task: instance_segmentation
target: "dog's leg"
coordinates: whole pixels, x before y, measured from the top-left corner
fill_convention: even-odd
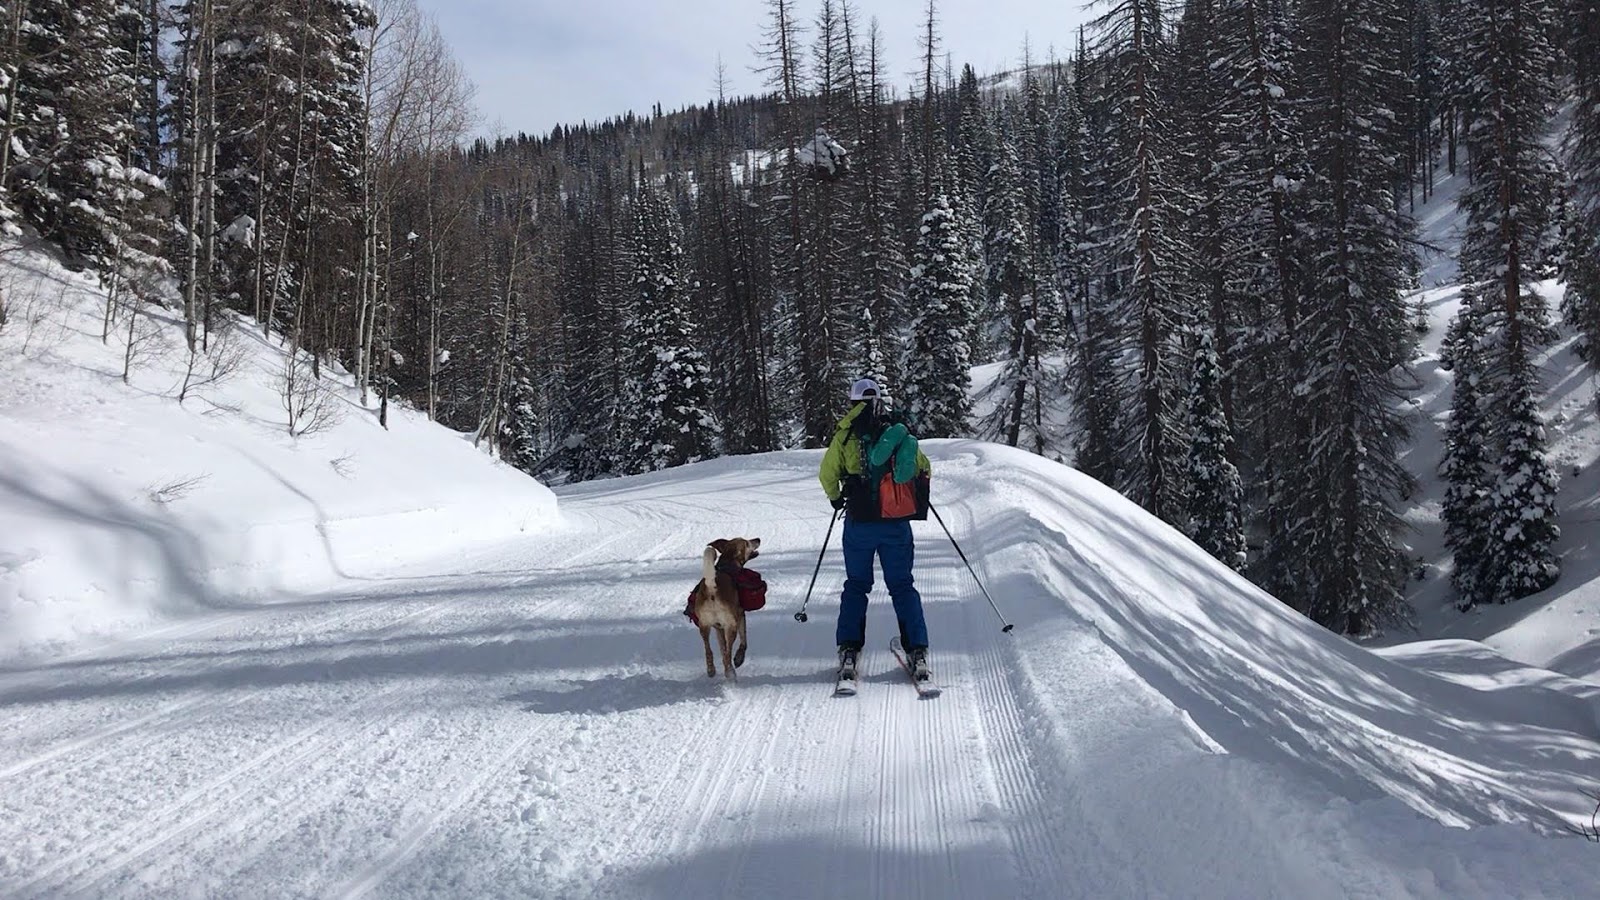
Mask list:
[[[733,658],[735,668],[741,667],[746,658],[747,645],[747,637],[748,627],[745,612],[741,607],[736,616],[736,630],[739,644]]]
[[[734,635],[731,633],[732,629],[724,626],[717,626],[722,656],[724,679],[737,680],[736,670],[732,660],[732,650]]]
[[[709,639],[710,631],[710,627],[702,625],[699,629],[701,634],[705,652],[705,659],[706,669],[708,677],[715,677],[716,673],[714,658]]]

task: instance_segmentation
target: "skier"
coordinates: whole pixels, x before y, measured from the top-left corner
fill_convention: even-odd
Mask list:
[[[927,518],[930,464],[899,414],[890,408],[877,382],[861,378],[850,389],[851,408],[839,422],[820,467],[819,480],[834,510],[844,509],[843,548],[846,572],[836,632],[840,681],[854,682],[857,656],[864,643],[868,594],[873,584],[873,563],[877,555],[899,624],[901,640],[915,680],[928,681],[930,676],[927,660],[928,636],[921,599],[913,580],[914,542],[910,520]]]

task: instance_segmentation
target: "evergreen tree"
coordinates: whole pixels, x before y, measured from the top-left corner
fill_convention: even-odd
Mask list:
[[[1246,557],[1242,484],[1239,472],[1232,459],[1234,443],[1231,427],[1224,412],[1221,394],[1221,368],[1210,332],[1202,328],[1196,337],[1187,404],[1190,439],[1186,477],[1188,534],[1200,547],[1235,570],[1243,569]]]
[[[1452,583],[1458,595],[1458,604],[1463,610],[1489,599],[1492,580],[1493,537],[1489,527],[1493,514],[1493,473],[1489,467],[1491,456],[1491,429],[1483,386],[1485,337],[1478,299],[1470,294],[1453,320],[1441,354],[1441,364],[1453,372],[1453,397],[1445,432],[1444,454],[1439,471],[1445,483],[1442,514],[1446,544],[1453,556]]]
[[[15,12],[25,17],[16,87],[13,132],[27,175],[15,186],[19,204],[31,222],[72,256],[117,279],[130,269],[158,269],[164,264],[154,255],[159,234],[151,212],[163,189],[160,180],[138,166],[141,136],[135,120],[140,104],[139,38],[145,33],[139,11],[116,0],[89,0],[85,3],[35,0]]]
[[[1171,141],[1173,124],[1164,87],[1165,64],[1170,52],[1162,33],[1160,3],[1155,0],[1118,0],[1101,18],[1102,51],[1106,53],[1116,132],[1114,169],[1122,174],[1116,216],[1124,224],[1111,237],[1110,254],[1119,270],[1110,290],[1123,345],[1134,349],[1138,360],[1130,395],[1121,399],[1122,430],[1130,441],[1118,489],[1156,515],[1175,522],[1181,519],[1184,441],[1182,420],[1178,334],[1190,316],[1191,287],[1187,280],[1192,255],[1183,238],[1184,199],[1172,175],[1176,157]]]
[[[875,19],[868,28],[864,60],[856,58],[850,27],[850,8],[847,4],[844,17],[855,82],[859,163],[854,176],[858,185],[854,214],[860,221],[859,267],[853,301],[858,331],[857,368],[862,377],[869,377],[891,387],[901,383],[902,327],[906,309],[905,290],[907,267],[899,230],[899,217],[894,185],[897,156],[890,142],[880,68],[881,40]]]
[[[1047,315],[1056,303],[1048,276],[1040,278],[1038,241],[1029,226],[1030,217],[1024,201],[1023,177],[1012,142],[1002,139],[998,147],[995,168],[990,174],[985,208],[987,273],[990,281],[989,295],[995,299],[1004,329],[1005,353],[1000,375],[990,389],[995,408],[983,423],[979,433],[1014,446],[1024,446],[1042,455],[1053,441],[1045,426],[1045,410],[1056,393],[1054,380],[1046,370],[1044,359],[1053,329]]]
[[[1124,483],[1126,437],[1120,412],[1123,400],[1129,393],[1121,366],[1122,347],[1115,300],[1124,272],[1114,251],[1113,237],[1120,226],[1118,183],[1122,176],[1115,166],[1111,136],[1115,105],[1102,61],[1092,60],[1080,34],[1080,48],[1074,64],[1073,88],[1076,108],[1081,111],[1084,123],[1080,135],[1082,170],[1078,193],[1082,216],[1081,238],[1076,248],[1082,273],[1078,301],[1081,308],[1075,346],[1073,399],[1079,425],[1074,464],[1080,470],[1112,487]]]
[[[1253,462],[1251,486],[1262,547],[1254,556],[1253,579],[1300,610],[1309,608],[1317,548],[1310,530],[1320,514],[1314,507],[1318,474],[1309,464],[1316,456],[1312,441],[1317,428],[1299,391],[1308,374],[1305,235],[1310,229],[1304,196],[1310,177],[1302,128],[1303,91],[1294,66],[1298,54],[1282,9],[1270,0],[1225,0],[1218,14],[1220,54],[1216,65],[1232,88],[1221,104],[1215,184],[1220,196],[1230,198],[1222,210],[1220,245],[1227,292],[1236,299],[1234,319],[1241,331],[1233,362],[1241,410],[1235,416],[1244,456]]]
[[[1560,535],[1555,504],[1558,478],[1545,460],[1545,433],[1538,409],[1532,372],[1512,373],[1496,400],[1505,417],[1497,430],[1500,447],[1497,482],[1489,518],[1493,565],[1490,589],[1500,601],[1519,598],[1546,589],[1556,581],[1560,570],[1553,548]]]
[[[718,451],[718,426],[709,410],[709,371],[703,354],[698,350],[689,313],[689,280],[675,216],[666,202],[652,187],[644,186],[637,197],[632,244],[634,275],[634,350],[637,354],[628,393],[629,464],[632,471],[653,471],[707,458]]]
[[[1548,462],[1536,402],[1538,387],[1535,353],[1553,338],[1544,301],[1535,288],[1537,266],[1549,228],[1548,211],[1553,205],[1555,178],[1542,143],[1552,104],[1550,28],[1551,12],[1544,0],[1475,0],[1466,11],[1464,55],[1474,74],[1467,89],[1475,112],[1466,134],[1472,180],[1459,201],[1468,218],[1460,255],[1463,275],[1471,283],[1485,335],[1483,369],[1478,387],[1495,430],[1491,452],[1499,475],[1492,514],[1487,521],[1493,596],[1504,602],[1546,588],[1555,579],[1555,476]]]
[[[972,275],[961,223],[947,196],[937,195],[933,207],[923,218],[910,273],[909,301],[914,316],[904,364],[906,407],[920,437],[950,437],[966,435],[971,408],[969,393],[971,349],[966,342],[971,316],[968,305]]]
[[[499,429],[497,440],[502,460],[531,475],[537,474],[541,459],[539,435],[540,431],[538,395],[528,357],[529,348],[528,325],[525,316],[519,315],[512,327],[506,386],[502,395],[503,410],[498,417]]]
[[[1394,187],[1402,182],[1405,138],[1392,114],[1402,100],[1395,42],[1404,34],[1389,0],[1309,0],[1304,6],[1308,153],[1314,176],[1308,187],[1308,261],[1304,344],[1309,367],[1296,386],[1312,417],[1310,443],[1318,452],[1299,482],[1311,492],[1304,505],[1306,548],[1316,548],[1307,570],[1306,612],[1315,620],[1341,633],[1360,635],[1407,616],[1402,587],[1408,570],[1395,498],[1410,491],[1410,478],[1397,458],[1408,432],[1399,410],[1403,394],[1397,379],[1411,356],[1413,338],[1402,293],[1407,281],[1409,223],[1395,204]]]
[[[1573,23],[1568,54],[1573,63],[1573,91],[1575,95],[1569,129],[1564,138],[1564,154],[1572,187],[1572,199],[1564,275],[1567,285],[1562,308],[1565,321],[1579,332],[1578,353],[1592,367],[1600,367],[1600,6],[1588,3],[1573,3],[1567,11],[1567,20]]]

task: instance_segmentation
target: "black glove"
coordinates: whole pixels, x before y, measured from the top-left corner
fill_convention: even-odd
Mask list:
[[[845,496],[841,495],[830,501],[832,509],[836,511],[843,509],[846,504]]]

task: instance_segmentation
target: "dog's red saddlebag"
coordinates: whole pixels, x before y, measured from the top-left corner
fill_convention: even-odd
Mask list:
[[[745,611],[754,611],[764,608],[766,600],[766,584],[758,572],[747,568],[735,569],[729,573],[733,577],[740,605]],[[683,614],[695,625],[699,624],[694,612],[694,600],[698,588],[698,584],[689,593]]]
[[[747,568],[740,568],[733,573],[740,605],[745,611],[755,611],[764,607],[766,600],[766,584],[758,572]]]

